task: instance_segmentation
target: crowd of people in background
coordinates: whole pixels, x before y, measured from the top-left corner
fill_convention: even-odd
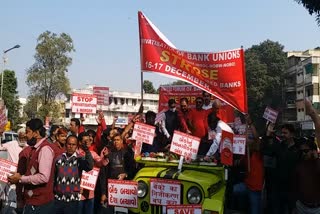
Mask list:
[[[153,145],[143,144],[141,153],[150,152],[169,152],[171,140],[175,130],[201,138],[198,154],[205,161],[215,161],[219,163],[220,157],[220,145],[222,130],[233,133],[233,128],[223,121],[223,112],[219,111],[221,104],[218,100],[211,100],[211,94],[203,92],[203,97],[196,97],[196,106],[194,110],[188,106],[188,99],[182,98],[177,109],[178,103],[173,99],[168,100],[168,108],[161,120],[156,122],[157,113],[149,111],[142,115],[142,107],[125,128],[115,127],[116,118],[112,125],[107,125],[102,111],[98,113],[96,130],[89,129],[85,130],[81,120],[73,117],[68,128],[52,124],[48,136],[41,119],[31,119],[26,124],[25,133],[19,133],[19,137],[27,142],[27,146],[20,152],[17,171],[7,178],[11,184],[16,184],[17,206],[17,213],[84,213],[82,214],[112,212],[112,208],[107,206],[107,179],[132,180],[141,166],[134,161],[134,151],[135,141],[131,139],[134,123],[141,122],[156,126],[156,130]],[[229,178],[227,183],[226,206],[231,209],[253,214],[264,213],[276,214],[307,213],[320,213],[320,166],[317,143],[320,138],[320,120],[318,114],[309,101],[305,101],[307,114],[311,117],[315,124],[315,135],[297,139],[295,127],[289,124],[284,124],[275,130],[275,124],[267,123],[266,130],[263,135],[259,135],[250,116],[246,115],[243,119],[250,133],[247,137],[247,144],[246,155],[234,155],[233,167],[229,167]],[[99,168],[99,175],[94,191],[79,188],[82,171],[89,171],[94,168]]]

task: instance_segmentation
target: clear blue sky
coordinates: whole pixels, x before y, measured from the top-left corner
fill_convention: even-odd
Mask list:
[[[177,48],[192,51],[217,51],[237,48],[242,45],[248,48],[267,39],[278,41],[285,46],[285,50],[304,50],[320,46],[320,28],[302,5],[298,5],[294,0],[272,0],[266,1],[248,0],[244,1],[218,0],[195,1],[191,0],[176,1],[168,0],[157,1],[127,0],[108,1],[104,0],[89,1],[75,0],[57,0],[51,1],[35,0],[29,1],[12,0],[1,2],[0,11],[1,28],[0,39],[0,51],[4,50],[18,44],[22,47],[8,53],[7,69],[15,70],[18,78],[18,89],[20,96],[26,97],[28,93],[28,88],[25,83],[26,71],[34,62],[34,56],[37,37],[46,30],[57,33],[65,32],[71,36],[74,42],[76,52],[72,54],[73,63],[69,68],[68,74],[73,88],[81,88],[89,84],[101,86],[108,86],[113,90],[139,92],[140,88],[138,27],[137,13],[140,9],[162,32]],[[145,78],[153,82],[156,89],[160,84],[175,81],[155,74],[144,74]]]

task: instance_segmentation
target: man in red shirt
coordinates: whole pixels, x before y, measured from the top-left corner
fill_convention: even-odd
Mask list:
[[[186,133],[191,134],[191,130],[193,129],[190,119],[191,119],[192,109],[191,110],[188,106],[188,99],[186,98],[181,98],[180,101],[180,110],[178,113],[178,117],[181,124],[181,128],[180,129],[181,131]]]
[[[192,111],[190,120],[193,128],[191,131],[193,136],[199,137],[200,139],[206,136],[208,129],[207,119],[208,113],[209,111],[202,108],[204,101],[202,97],[197,97],[196,100],[196,107],[194,111]]]

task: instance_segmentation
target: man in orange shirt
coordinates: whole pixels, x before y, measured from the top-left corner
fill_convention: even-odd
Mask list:
[[[249,152],[245,155],[243,159],[243,163],[246,167],[246,173],[245,178],[243,183],[236,184],[233,188],[233,193],[236,195],[241,195],[243,194],[248,195],[250,210],[250,214],[258,214],[262,213],[262,193],[264,181],[264,176],[263,157],[260,151],[260,139],[255,127],[252,122],[251,118],[247,114],[246,118],[248,127],[252,131],[253,137],[247,136],[247,145],[249,148]]]

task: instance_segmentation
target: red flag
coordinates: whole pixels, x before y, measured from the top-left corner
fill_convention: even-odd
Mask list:
[[[155,72],[187,82],[204,90],[244,113],[247,113],[246,79],[244,65],[244,54],[243,49],[238,49],[227,51],[212,53],[190,52],[178,50],[174,46],[152,23],[141,11],[137,14],[139,18],[140,40],[141,68],[142,72]]]

